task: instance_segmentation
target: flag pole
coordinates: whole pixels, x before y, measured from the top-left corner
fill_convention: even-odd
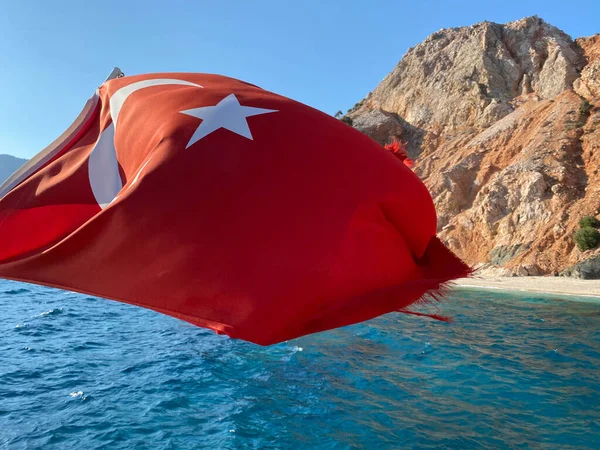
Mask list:
[[[106,82],[113,79],[120,78],[125,76],[123,72],[118,67],[114,67],[113,69],[105,81]]]

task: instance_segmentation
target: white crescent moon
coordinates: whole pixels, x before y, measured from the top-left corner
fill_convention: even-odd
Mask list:
[[[113,122],[102,132],[90,154],[88,165],[89,181],[95,198],[101,208],[106,208],[117,196],[123,187],[123,183],[120,176],[114,140],[118,117],[123,105],[129,96],[136,91],[148,87],[166,85],[175,85],[192,86],[202,88],[200,85],[183,80],[173,79],[151,79],[133,83],[116,91],[110,98],[110,114]],[[149,161],[149,158],[136,175],[135,182],[139,176],[141,171]]]

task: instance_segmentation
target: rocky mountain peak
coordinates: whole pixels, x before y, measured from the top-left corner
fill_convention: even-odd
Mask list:
[[[600,250],[583,252],[575,246],[572,235],[584,215],[600,215],[600,35],[576,40],[536,16],[504,24],[485,22],[465,27],[439,30],[411,49],[377,87],[347,115],[355,127],[382,143],[394,136],[408,142],[409,156],[417,161],[415,170],[429,188],[439,213],[438,233],[448,246],[471,264],[485,264],[507,274],[536,275],[562,272],[591,259],[600,258]]]
[[[9,155],[4,154],[0,154],[0,185],[11,175],[20,167],[26,162],[26,160]]]
[[[431,35],[424,41],[409,50],[396,67],[350,117],[360,115],[363,110],[379,109],[397,114],[414,126],[431,130],[457,130],[471,127],[484,128],[515,110],[515,99],[532,94],[544,99],[554,98],[573,84],[585,64],[585,60],[582,49],[567,35],[555,27],[534,16],[503,25],[490,22],[484,22],[472,26],[439,30]]]

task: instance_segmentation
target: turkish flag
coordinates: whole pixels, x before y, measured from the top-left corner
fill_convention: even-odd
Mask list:
[[[104,82],[79,118],[65,134],[0,187],[0,277],[76,291],[141,306],[238,338],[265,345],[357,322],[410,306],[452,279],[468,275],[471,270],[437,240],[435,207],[425,186],[402,161],[374,141],[340,121],[307,106],[241,81],[218,75],[171,73],[124,77]]]

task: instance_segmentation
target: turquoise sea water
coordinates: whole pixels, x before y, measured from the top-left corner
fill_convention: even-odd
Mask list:
[[[140,308],[30,285],[0,281],[0,448],[89,449],[95,448],[224,449],[267,448],[271,449],[522,448],[559,449],[600,448],[600,305],[549,298],[468,290],[452,292],[441,311],[454,317],[452,325],[414,316],[392,314],[364,323],[265,348],[234,340]]]

